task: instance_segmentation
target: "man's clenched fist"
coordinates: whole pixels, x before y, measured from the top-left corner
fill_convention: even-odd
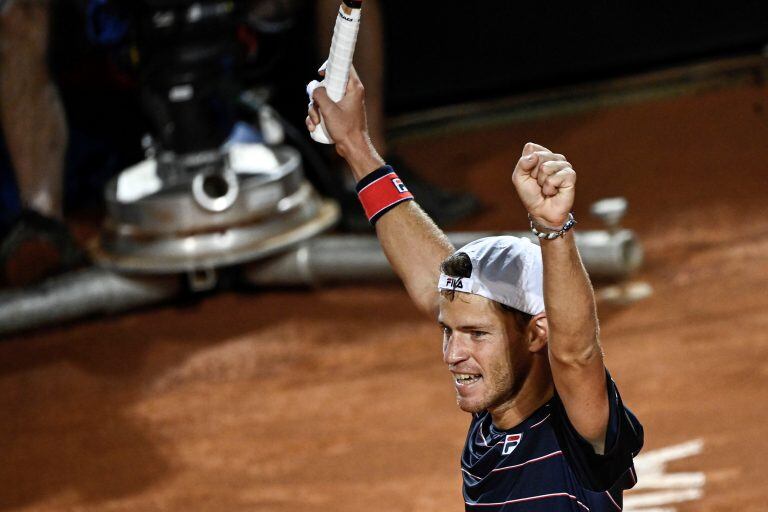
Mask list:
[[[553,153],[549,149],[534,143],[529,142],[524,147],[522,155],[517,164],[512,175],[513,183],[523,204],[537,225],[552,228],[558,229],[565,224],[572,209],[575,195],[576,174],[569,163],[562,154]]]

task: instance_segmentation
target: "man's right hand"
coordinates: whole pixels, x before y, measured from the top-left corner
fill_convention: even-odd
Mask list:
[[[363,85],[353,67],[350,72],[345,95],[339,102],[335,102],[328,97],[325,87],[317,87],[313,94],[313,101],[308,111],[308,115],[305,122],[310,132],[318,128],[322,117],[326,129],[331,137],[335,142],[337,153],[347,161],[357,180],[385,164],[372,145],[368,132],[364,98],[365,94]]]
[[[382,216],[376,224],[376,232],[383,250],[394,271],[402,280],[411,298],[420,310],[435,318],[439,295],[437,290],[440,262],[454,251],[448,239],[414,201],[406,201],[399,204]],[[352,68],[344,97],[338,102],[331,101],[324,87],[317,87],[313,93],[306,123],[309,130],[319,129],[321,115],[327,131],[335,142],[337,151],[348,163],[357,181],[385,164],[370,141],[367,127],[363,86],[354,68]]]

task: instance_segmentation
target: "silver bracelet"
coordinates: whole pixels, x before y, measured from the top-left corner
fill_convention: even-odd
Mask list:
[[[535,227],[535,225],[532,216],[528,214],[530,229],[538,238],[542,239],[551,240],[559,237],[563,237],[565,233],[571,229],[577,222],[572,213],[569,213],[568,219],[564,225],[560,229],[552,231],[541,231]]]

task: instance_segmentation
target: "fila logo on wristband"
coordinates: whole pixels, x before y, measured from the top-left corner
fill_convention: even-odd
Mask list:
[[[405,193],[409,191],[400,178],[393,178],[392,182],[397,190],[401,193]]]
[[[383,166],[364,177],[356,186],[359,199],[371,224],[373,224],[385,213],[401,202],[413,200],[413,196],[402,181],[390,166]]]

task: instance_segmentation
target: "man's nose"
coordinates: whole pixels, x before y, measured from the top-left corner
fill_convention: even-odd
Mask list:
[[[447,341],[444,352],[444,362],[449,365],[455,365],[469,358],[469,353],[466,342],[465,337],[462,333],[453,332]]]

